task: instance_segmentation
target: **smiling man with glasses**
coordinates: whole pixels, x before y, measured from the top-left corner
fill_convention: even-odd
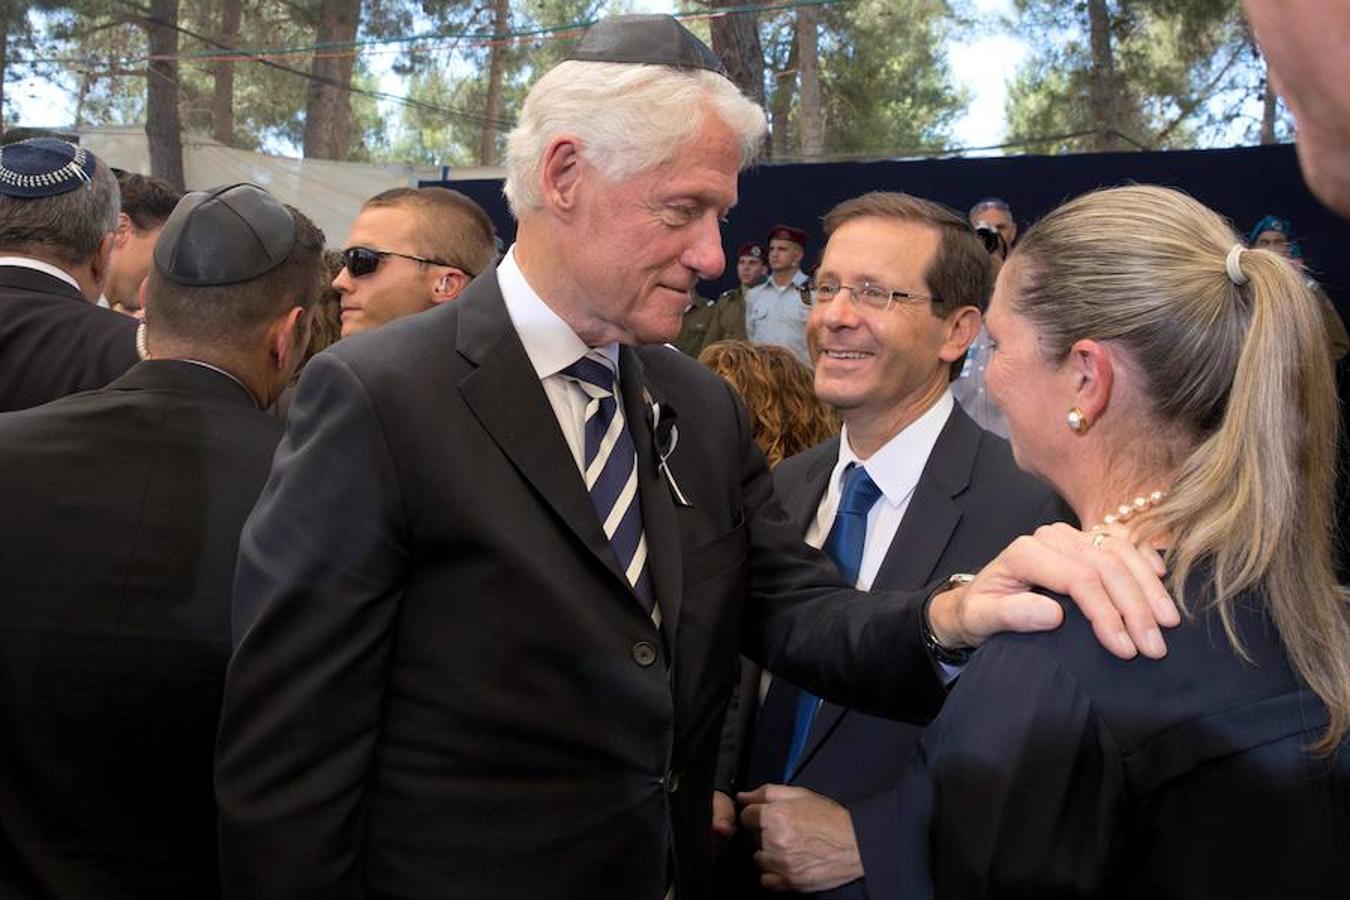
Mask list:
[[[367,201],[353,224],[343,255],[344,265],[332,283],[341,296],[343,338],[454,299],[475,276],[495,260],[495,233],[489,217],[474,201],[456,191],[442,188],[402,188],[383,192]]]
[[[972,228],[954,211],[910,195],[877,192],[841,203],[824,219],[828,240],[814,281],[801,286],[818,398],[838,409],[845,423],[842,435],[783,462],[774,471],[775,491],[805,543],[827,550],[846,579],[862,590],[914,590],[950,571],[977,571],[1015,537],[1064,516],[1059,502],[1045,485],[1016,469],[1007,442],[981,429],[953,401],[949,386],[980,323],[994,281],[990,256]],[[816,893],[832,899],[895,896],[900,875],[898,781],[920,729],[824,701],[775,676],[759,704],[738,706],[725,747],[750,738],[739,764],[718,767],[741,774],[744,835],[732,847],[723,895],[750,898],[774,895],[766,887]],[[841,522],[857,516],[861,539],[847,552]],[[741,709],[755,707],[752,727]]]

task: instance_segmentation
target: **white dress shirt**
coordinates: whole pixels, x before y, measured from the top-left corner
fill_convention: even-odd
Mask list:
[[[888,552],[937,440],[956,404],[949,389],[923,414],[864,461],[859,459],[849,444],[847,425],[841,431],[838,456],[815,516],[804,536],[805,542],[818,549],[822,547],[832,527],[841,497],[845,470],[850,463],[860,463],[883,494],[869,511],[863,553],[855,586],[859,590],[869,591]],[[758,695],[762,704],[771,683],[771,674],[766,670],[762,675]],[[960,669],[939,664],[945,681],[950,681]]]
[[[859,459],[849,444],[847,425],[842,430],[838,458],[814,519],[806,532],[805,541],[818,549],[824,544],[834,520],[842,492],[844,470],[851,463],[860,463],[883,494],[869,511],[863,552],[856,587],[861,590],[869,590],[893,540],[937,440],[954,409],[954,399],[948,390],[931,407],[864,461]]]
[[[549,400],[563,435],[574,456],[579,473],[584,472],[584,433],[585,411],[590,398],[560,371],[581,359],[591,349],[607,357],[618,377],[618,343],[590,349],[560,316],[554,312],[528,283],[515,260],[513,244],[497,268],[499,286],[507,311]]]
[[[7,266],[32,269],[52,276],[70,285],[83,295],[83,291],[76,279],[66,271],[56,266],[35,258],[20,256],[0,256],[0,266]]]

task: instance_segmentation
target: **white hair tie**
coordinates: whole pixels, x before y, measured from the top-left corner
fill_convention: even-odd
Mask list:
[[[1226,256],[1226,268],[1229,279],[1236,285],[1240,286],[1247,283],[1249,279],[1243,272],[1240,265],[1240,255],[1245,248],[1241,243],[1235,243]]]

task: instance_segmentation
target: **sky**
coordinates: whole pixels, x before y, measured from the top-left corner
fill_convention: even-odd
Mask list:
[[[971,90],[972,101],[964,115],[954,123],[953,138],[956,145],[969,147],[990,146],[1004,140],[1006,127],[1004,110],[1008,89],[1017,69],[1030,52],[1028,46],[1015,35],[1005,34],[992,34],[964,43],[949,41],[948,52],[951,69],[957,82]],[[973,4],[981,22],[995,24],[998,17],[1012,15],[1012,0],[976,0]]]
[[[965,114],[954,123],[953,140],[956,146],[977,147],[1001,143],[1005,133],[1004,107],[1008,86],[1018,66],[1029,51],[1026,44],[1014,36],[994,33],[998,16],[1012,13],[1012,0],[970,0],[981,23],[989,23],[989,35],[964,42],[951,41],[948,45],[949,62],[956,82],[970,89],[972,101]],[[5,85],[5,105],[19,112],[19,121],[26,126],[55,128],[69,127],[73,119],[74,99],[70,92],[39,78],[29,78]],[[675,5],[671,0],[633,0],[632,6],[638,11],[671,12]],[[381,79],[381,89],[393,93],[403,93],[407,86],[396,76],[388,71]],[[281,146],[268,149],[288,155],[299,155],[298,148]],[[377,65],[391,56],[376,56],[371,61]],[[396,110],[391,104],[388,114]]]

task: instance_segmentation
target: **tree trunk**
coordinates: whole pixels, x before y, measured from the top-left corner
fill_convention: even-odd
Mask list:
[[[234,62],[230,60],[218,60],[214,66],[214,89],[212,111],[213,135],[216,140],[232,147],[235,141],[233,104],[234,98]],[[238,47],[242,0],[221,0],[221,12],[219,42],[232,49]]]
[[[0,16],[0,135],[4,130],[4,84],[7,71],[7,54],[8,16]]]
[[[338,160],[347,159],[350,145],[350,88],[355,58],[351,53],[328,53],[316,51],[311,68],[312,79],[309,84],[305,120],[303,153],[305,157]],[[315,43],[320,45],[354,41],[357,32],[361,0],[321,0],[320,16]]]
[[[824,119],[821,97],[818,54],[817,50],[818,34],[818,11],[816,6],[802,6],[797,11],[797,44],[799,52],[798,66],[800,83],[799,128],[801,156],[810,158],[820,156],[824,147]]]
[[[712,48],[722,61],[731,79],[745,95],[762,107],[765,103],[764,76],[764,55],[759,33],[757,12],[740,12],[714,17],[711,21]],[[713,0],[713,9],[743,5],[737,0]]]
[[[1096,133],[1095,144],[1097,150],[1122,150],[1115,113],[1117,102],[1115,72],[1110,30],[1110,16],[1107,6],[1107,0],[1088,0],[1088,8],[1092,65],[1089,77],[1089,101]]]
[[[164,180],[179,190],[184,190],[184,181],[179,103],[178,65],[175,60],[153,58],[159,56],[175,56],[178,52],[178,26],[179,0],[151,0],[148,40],[151,59],[147,65],[146,124],[151,174]]]
[[[92,86],[93,78],[87,68],[81,71],[77,89],[73,115],[73,128],[78,131],[84,124],[83,116],[85,103]]]
[[[775,85],[772,108],[771,137],[770,156],[780,158],[788,154],[790,147],[790,117],[796,81],[799,52],[797,34],[794,32],[786,65],[782,71],[775,73]]]
[[[494,0],[493,32],[496,37],[489,50],[489,80],[478,154],[479,164],[483,166],[495,165],[498,133],[497,119],[500,113],[502,86],[507,48],[504,37],[510,30],[509,0]]]
[[[1263,111],[1260,135],[1260,144],[1265,145],[1277,143],[1275,129],[1276,125],[1278,96],[1271,82],[1268,60],[1263,57],[1266,67],[1263,88]]]

